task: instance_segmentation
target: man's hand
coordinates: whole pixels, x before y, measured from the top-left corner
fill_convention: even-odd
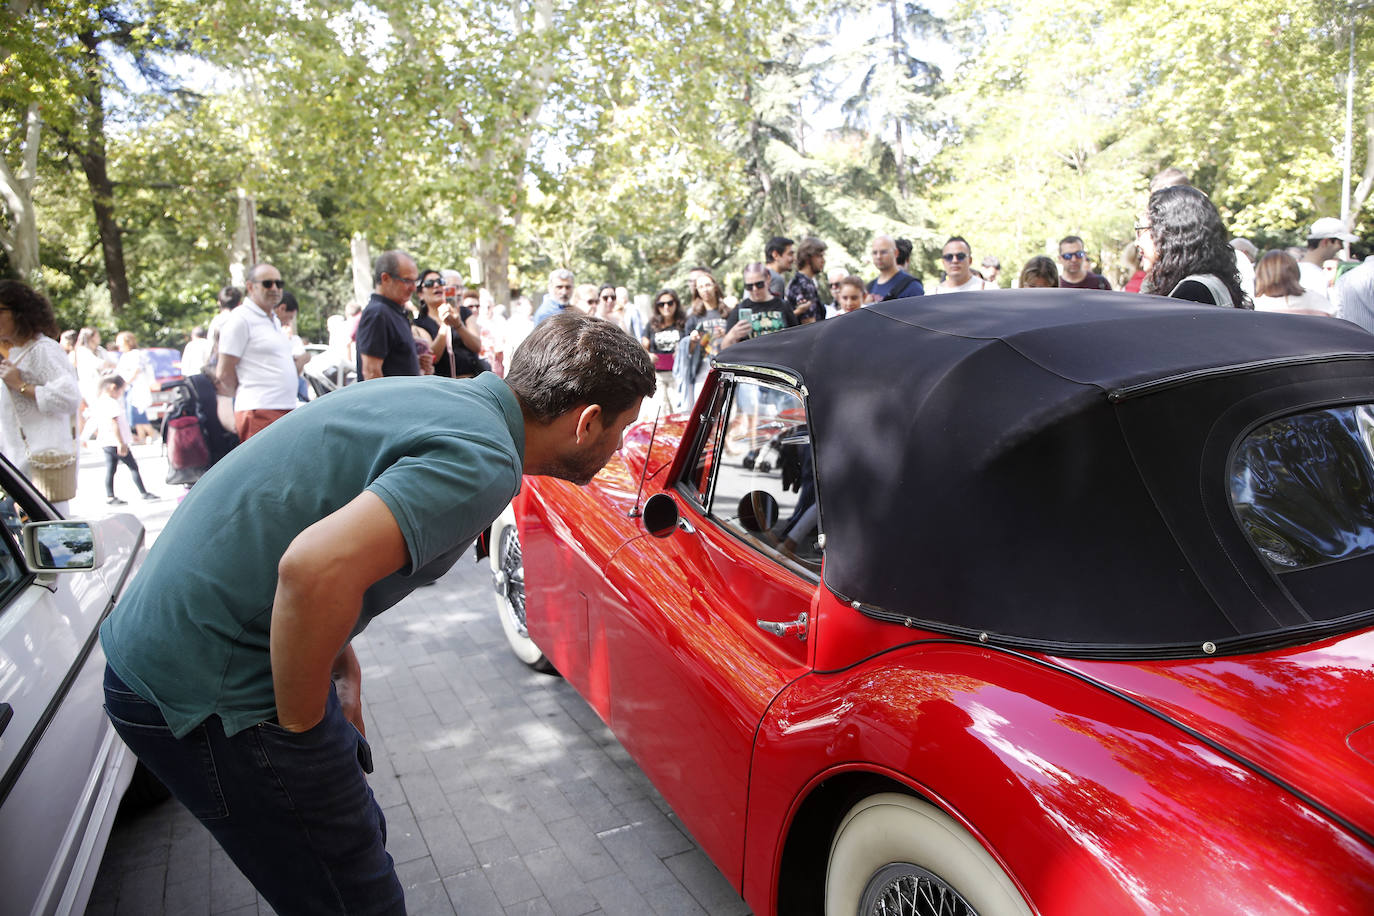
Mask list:
[[[298,732],[310,729],[323,719],[331,679],[360,612],[363,595],[372,584],[406,565],[408,554],[403,535],[386,504],[377,495],[366,490],[349,503],[302,531],[291,543],[278,565],[278,580],[270,626],[270,655],[278,722],[285,729]]]
[[[365,728],[362,715],[361,694],[361,670],[350,641],[337,656],[333,667],[332,678],[344,716],[365,738]]]

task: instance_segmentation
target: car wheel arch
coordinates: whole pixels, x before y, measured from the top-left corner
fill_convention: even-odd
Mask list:
[[[798,794],[784,826],[771,883],[773,902],[770,912],[801,916],[825,916],[825,897],[827,868],[836,834],[847,815],[864,800],[886,795],[900,795],[930,806],[947,815],[987,852],[1011,883],[1016,884],[1015,879],[997,854],[949,804],[935,794],[892,771],[852,767],[837,769],[818,775]]]

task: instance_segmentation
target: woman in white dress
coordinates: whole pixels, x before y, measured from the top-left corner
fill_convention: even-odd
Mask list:
[[[0,280],[0,348],[6,351],[0,363],[0,452],[25,475],[31,475],[29,453],[53,450],[77,456],[76,415],[81,399],[76,376],[70,361],[55,338],[58,333],[51,305],[42,295],[20,281]],[[64,515],[68,507],[65,500],[54,504]]]

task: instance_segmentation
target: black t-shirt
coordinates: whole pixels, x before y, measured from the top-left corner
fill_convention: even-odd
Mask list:
[[[1112,288],[1109,281],[1105,277],[1088,271],[1082,281],[1072,282],[1061,276],[1059,283],[1060,288],[1067,288],[1101,290],[1111,290]]]
[[[731,326],[724,315],[715,310],[711,310],[702,315],[687,317],[684,333],[689,337],[693,331],[699,331],[702,351],[704,358],[709,359],[714,358],[719,351],[720,341]]]
[[[475,376],[486,369],[478,355],[466,347],[455,331],[451,336],[449,344],[442,355],[435,360],[434,370],[436,375],[451,378]],[[465,325],[472,312],[467,308],[459,305],[459,321]]]
[[[382,359],[382,373],[384,377],[420,375],[420,366],[408,317],[401,306],[375,292],[361,314],[356,334],[357,363],[356,368],[359,380],[363,379],[362,358],[365,355]]]
[[[759,336],[797,326],[799,322],[794,312],[782,300],[774,298],[764,302],[746,300],[730,312],[726,320],[727,329],[734,327],[740,319],[740,308],[747,308],[751,310],[752,336]]]
[[[420,327],[430,334],[431,339],[437,339],[440,330],[437,320],[426,311],[419,314],[414,320],[414,324]]]

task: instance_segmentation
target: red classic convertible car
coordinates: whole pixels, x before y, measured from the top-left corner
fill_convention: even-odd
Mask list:
[[[587,488],[531,477],[493,534],[498,605],[512,645],[528,665],[559,671],[606,722],[708,854],[756,912],[786,914],[1371,914],[1374,900],[1374,337],[1342,321],[1204,307],[1137,295],[1033,290],[898,300],[724,350],[692,414],[634,428],[620,453]]]

